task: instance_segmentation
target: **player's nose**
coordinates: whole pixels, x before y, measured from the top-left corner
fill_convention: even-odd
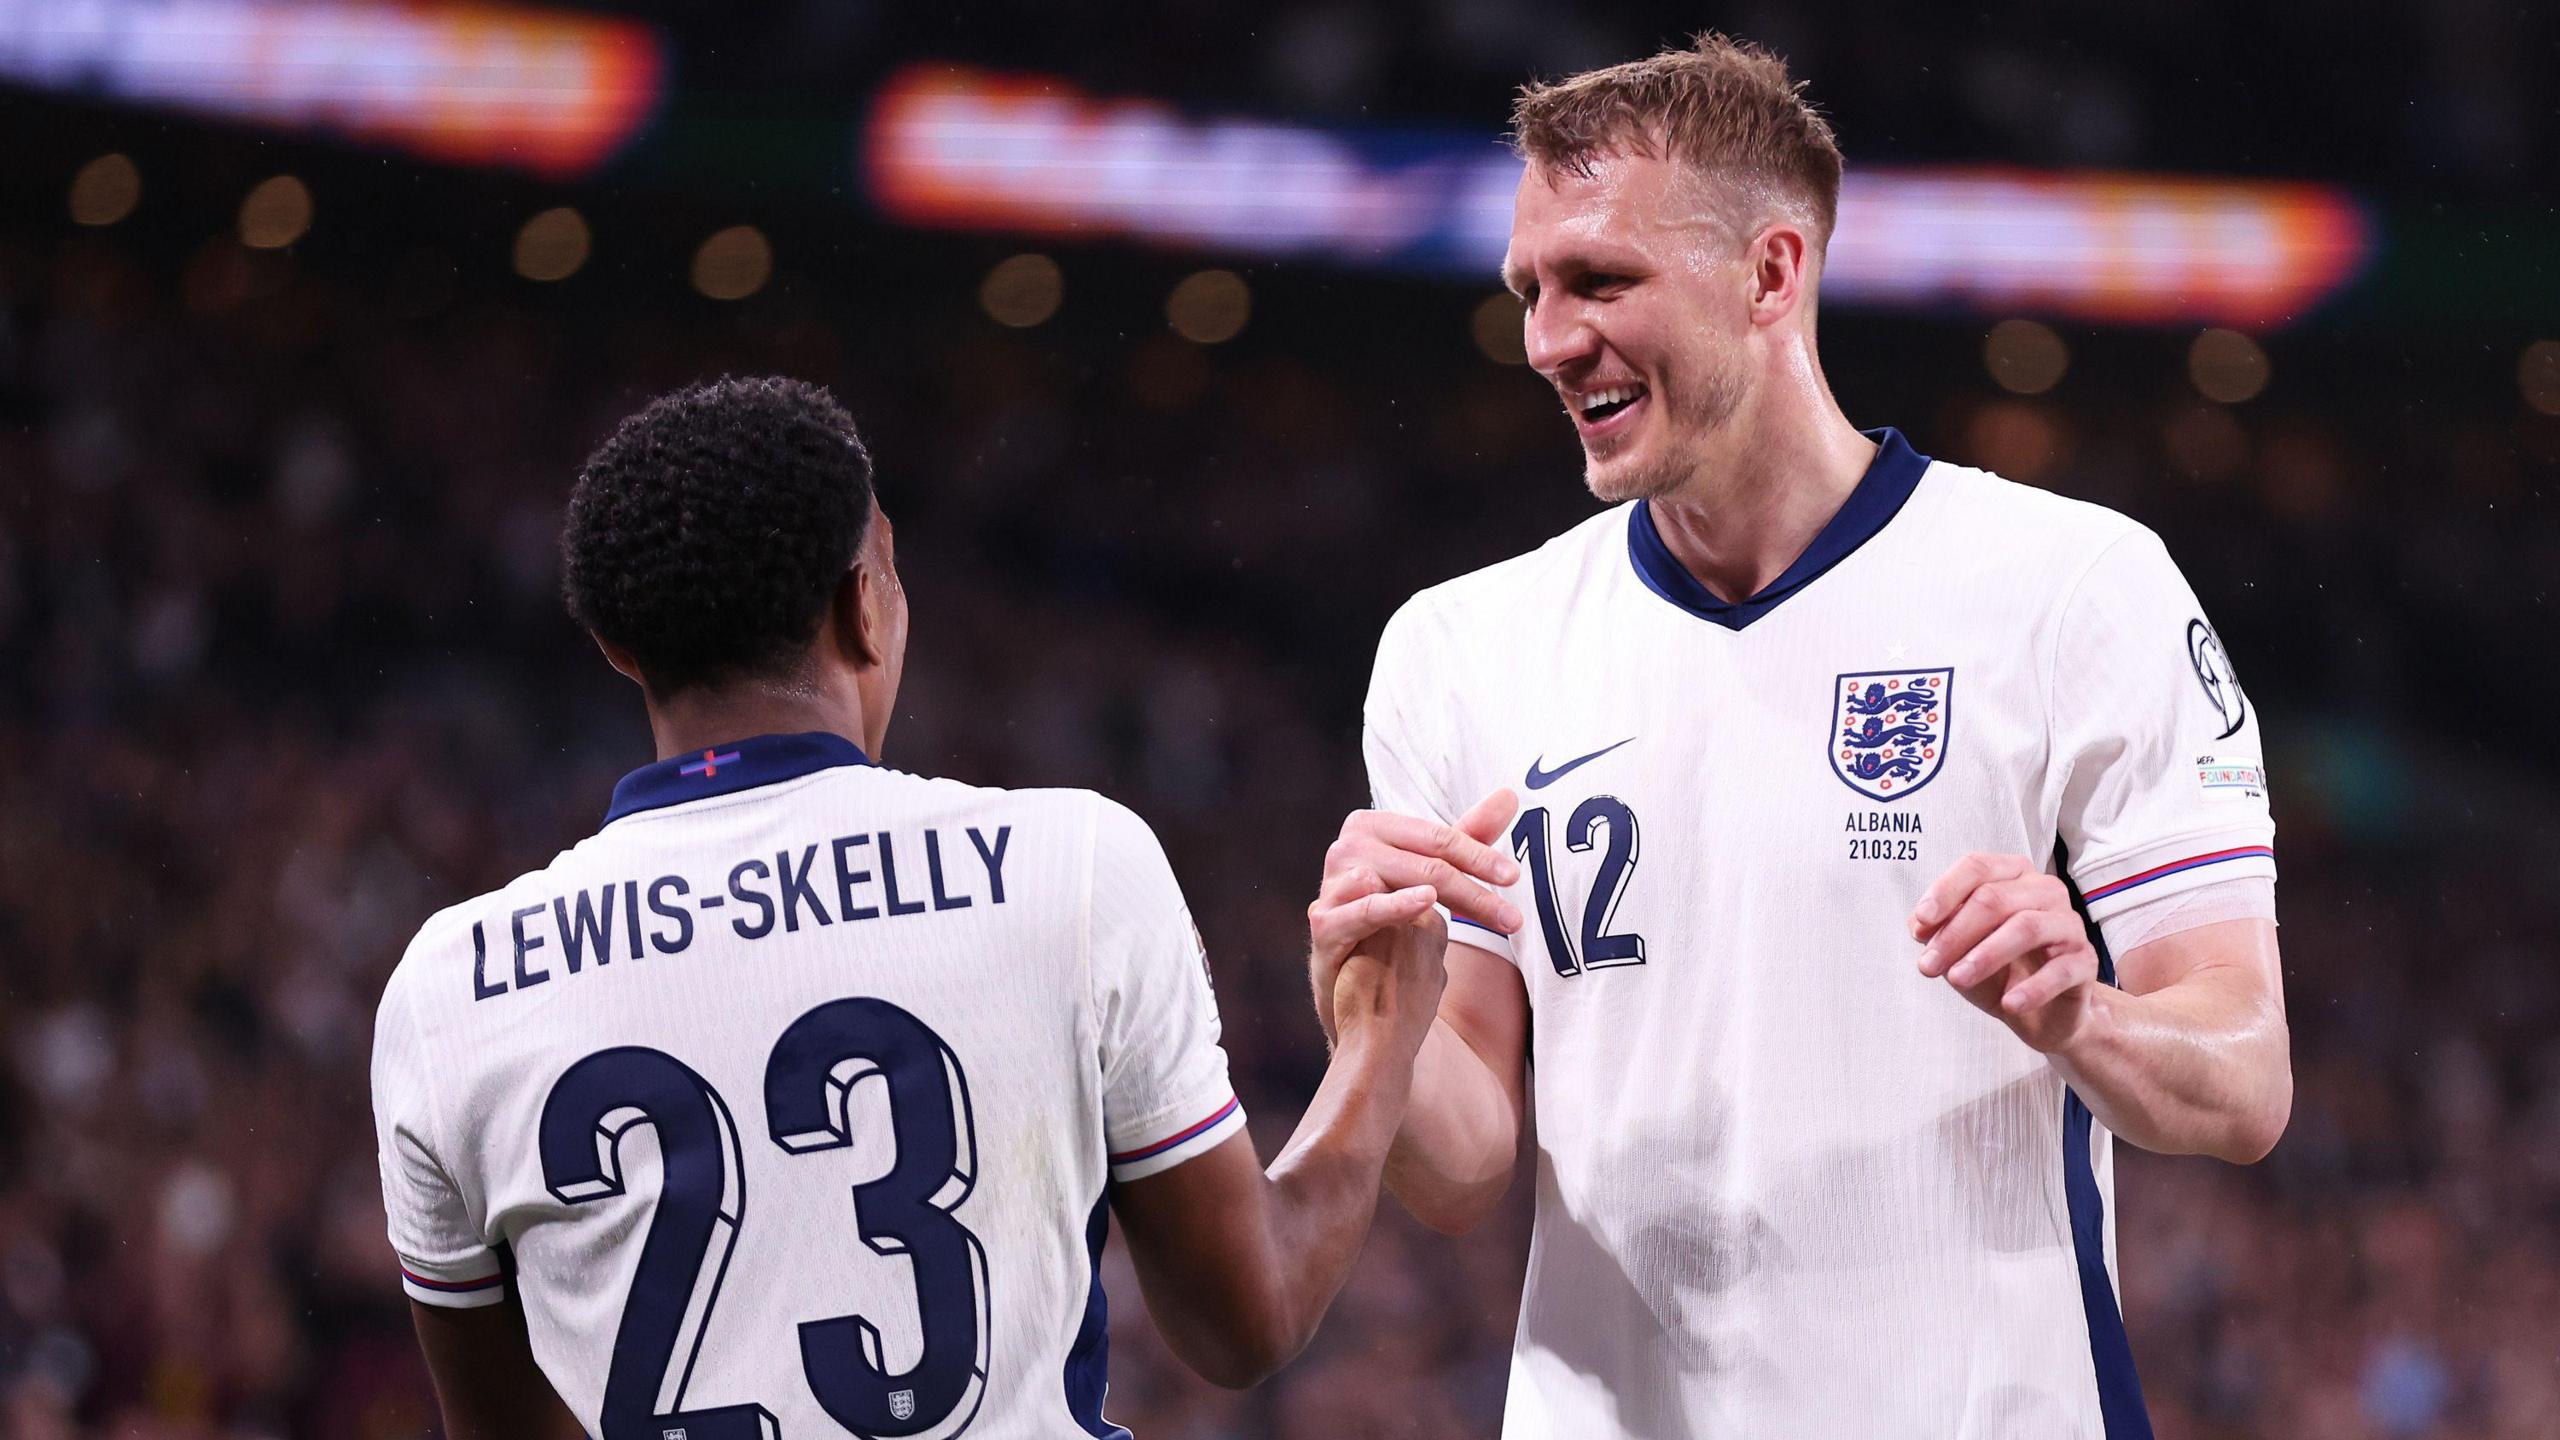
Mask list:
[[[1550,304],[1531,310],[1524,318],[1524,348],[1527,360],[1534,370],[1552,381],[1559,381],[1564,370],[1596,354],[1598,337],[1586,316],[1570,305]]]

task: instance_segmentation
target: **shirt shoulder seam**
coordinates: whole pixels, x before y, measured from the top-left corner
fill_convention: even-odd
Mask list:
[[[428,1063],[425,1028],[408,996],[401,995],[398,1007],[410,1033],[410,1050],[418,1086],[426,1101],[427,1119],[430,1128],[428,1158],[453,1192],[481,1245],[488,1246],[486,1219],[466,1187],[459,1182],[448,1158],[450,1133],[435,1081],[435,1067]],[[401,975],[395,971],[394,984],[400,983]],[[415,985],[414,975],[407,982]]]
[[[1103,1063],[1100,1048],[1103,1026],[1093,955],[1094,898],[1105,800],[1096,792],[1086,806],[1087,819],[1085,829],[1082,883],[1080,887],[1077,955],[1085,994],[1089,1033],[1095,1044],[1094,1062],[1099,1071]]]
[[[2129,521],[2124,531],[2096,548],[2061,590],[2051,612],[2051,621],[2039,677],[2048,766],[2052,763],[2058,724],[2054,712],[2055,676],[2069,614],[2088,578],[2115,549],[2147,532],[2138,524]]]

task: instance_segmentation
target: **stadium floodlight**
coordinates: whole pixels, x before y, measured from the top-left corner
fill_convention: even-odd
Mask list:
[[[0,0],[0,77],[33,87],[160,106],[279,128],[315,130],[378,143],[436,160],[515,167],[556,179],[589,174],[638,132],[657,108],[666,69],[663,41],[655,30],[629,21],[499,5],[399,7],[331,0],[285,3],[265,0]]]
[[[1320,127],[1259,121],[1186,118],[1159,102],[1089,98],[1064,81],[929,64],[898,73],[885,86],[859,141],[872,200],[889,218],[912,225],[1107,238],[1270,256],[1300,256],[1485,279],[1499,266],[1521,163],[1490,133]],[[2378,229],[2366,206],[2336,186],[2079,172],[1862,168],[1847,176],[1825,275],[1826,298],[1857,305],[2047,313],[2107,321],[2211,323],[2264,329],[2296,318],[2353,281],[2375,253]]]

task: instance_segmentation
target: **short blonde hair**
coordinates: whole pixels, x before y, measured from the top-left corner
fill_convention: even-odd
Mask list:
[[[1513,108],[1511,145],[1530,164],[1588,177],[1594,160],[1611,152],[1677,160],[1709,177],[1799,203],[1816,226],[1815,247],[1826,245],[1835,220],[1844,161],[1828,121],[1802,96],[1803,83],[1791,80],[1784,60],[1761,46],[1707,31],[1689,47],[1522,88]]]

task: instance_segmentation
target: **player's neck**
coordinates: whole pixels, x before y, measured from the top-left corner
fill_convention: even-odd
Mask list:
[[[1826,391],[1784,423],[1757,425],[1735,435],[1731,448],[1709,460],[1691,482],[1654,500],[1649,509],[1664,544],[1703,585],[1728,603],[1747,599],[1778,579],[1840,510],[1872,462],[1878,447],[1852,426]]]
[[[878,759],[878,732],[871,725],[860,689],[850,681],[834,684],[795,681],[692,689],[664,699],[650,698],[648,712],[658,758],[664,759],[759,735],[821,732],[839,735]]]

